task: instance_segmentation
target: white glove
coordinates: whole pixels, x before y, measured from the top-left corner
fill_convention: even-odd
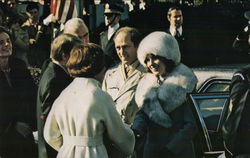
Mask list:
[[[217,157],[219,158],[227,158],[225,156],[225,152],[222,153],[222,154]]]
[[[43,20],[43,24],[47,26],[52,22],[56,22],[56,19],[54,15],[52,14],[51,14]]]

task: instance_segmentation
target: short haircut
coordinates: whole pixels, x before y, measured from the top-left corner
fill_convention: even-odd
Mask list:
[[[1,26],[0,27],[0,34],[3,33],[4,33],[8,34],[11,40],[13,39],[11,39],[12,37],[10,33],[5,27]]]
[[[39,10],[39,6],[38,3],[34,2],[31,2],[27,5],[26,10],[28,12],[33,9],[35,9]]]
[[[70,34],[62,34],[53,40],[51,47],[51,52],[50,57],[55,60],[58,61],[62,61],[62,57],[65,56],[69,56],[70,54],[71,49],[77,44],[81,44],[82,42],[79,38]]]
[[[100,46],[96,44],[92,43],[87,43],[89,44],[76,45],[72,50],[70,54],[70,57],[66,65],[67,68],[70,75],[76,77],[93,77],[103,70],[105,63],[104,57],[104,53]]]
[[[114,36],[114,41],[118,35],[119,34],[121,33],[130,34],[131,41],[132,41],[135,47],[138,47],[140,42],[141,42],[142,38],[142,34],[135,28],[131,27],[123,27],[117,31]]]
[[[171,11],[176,10],[181,10],[182,12],[182,9],[181,8],[177,6],[172,6],[174,7],[170,7],[168,10],[167,15],[169,18],[171,15]]]
[[[68,20],[65,24],[63,32],[66,33],[72,33],[72,31],[74,32],[78,32],[79,29],[83,29],[84,28],[88,29],[88,28],[82,19],[78,18],[73,18],[69,20]]]

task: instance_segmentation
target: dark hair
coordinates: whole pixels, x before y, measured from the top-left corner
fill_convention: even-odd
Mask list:
[[[182,12],[182,9],[181,8],[177,6],[172,6],[174,7],[170,7],[168,10],[167,15],[169,18],[171,15],[171,11],[176,10],[181,10]]]
[[[12,37],[10,33],[5,27],[1,26],[0,27],[0,34],[3,33],[7,33],[9,36],[12,41],[12,38],[10,37]]]
[[[142,38],[142,34],[135,28],[131,27],[123,27],[119,29],[115,34],[113,39],[115,40],[118,35],[118,34],[123,33],[130,34],[131,41],[132,41],[135,47],[138,47],[140,42],[141,42]]]
[[[4,13],[1,7],[0,9],[0,16],[4,17]],[[1,4],[1,3],[0,2],[0,4]]]
[[[35,9],[39,10],[39,5],[35,2],[31,2],[27,5],[26,10],[28,12],[33,9]]]
[[[105,63],[104,57],[104,53],[100,46],[96,44],[92,43],[87,43],[89,44],[79,45],[75,46],[72,50],[70,54],[70,57],[66,65],[67,69],[71,76],[78,77],[93,77],[97,74],[103,70]]]
[[[81,44],[82,42],[79,38],[73,35],[69,34],[64,34],[64,33],[58,36],[58,37],[54,39],[51,45],[51,52],[50,57],[55,60],[58,61],[62,61],[63,58],[61,57],[65,56],[69,56],[70,54],[71,49],[77,44]]]
[[[176,66],[174,61],[161,56],[156,55],[152,54],[147,54],[146,58],[144,62],[146,65],[147,60],[146,60],[148,56],[154,56],[155,59],[158,59],[164,63],[166,67],[166,72],[169,73],[173,70]],[[146,70],[149,72],[151,72],[149,68],[146,67]]]

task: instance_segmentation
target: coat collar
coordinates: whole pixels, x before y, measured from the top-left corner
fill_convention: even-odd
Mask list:
[[[164,119],[165,116],[165,121],[170,121],[166,115],[174,110],[183,104],[186,100],[186,95],[194,90],[197,82],[197,79],[191,69],[180,63],[166,78],[160,85],[157,78],[157,77],[150,73],[146,74],[141,80],[138,85],[135,97],[138,107],[143,109],[146,114],[157,123]],[[169,122],[167,123],[163,123],[165,127],[170,126]]]
[[[134,87],[137,86],[138,83],[140,79],[144,76],[145,70],[143,66],[139,64],[133,71],[133,73],[131,73],[131,75],[127,78],[122,87],[120,87],[120,89],[117,95],[114,100],[116,100],[129,90]],[[119,69],[121,69],[121,63],[118,68]],[[119,71],[120,75],[122,74]]]
[[[120,68],[120,72],[125,80],[129,78],[133,73],[134,75],[134,72],[137,68],[138,66],[139,68],[140,64],[138,60],[135,61],[135,62],[128,66],[127,65],[128,72],[126,72],[126,70],[124,69],[126,69],[124,64],[121,63]]]

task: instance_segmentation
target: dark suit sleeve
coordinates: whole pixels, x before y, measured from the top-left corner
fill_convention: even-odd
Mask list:
[[[138,134],[142,135],[146,135],[144,134],[147,133],[148,123],[149,125],[149,119],[147,115],[142,111],[144,110],[139,110],[141,111],[138,111],[135,117],[132,127],[131,126],[132,130],[139,132],[138,133]]]
[[[238,75],[234,75],[234,76],[232,79],[232,81],[230,87],[230,102],[229,106],[228,115],[224,125],[224,128],[228,130],[225,131],[235,133],[238,127],[241,116],[242,109],[244,106],[245,100],[241,100],[244,99],[246,99],[247,95],[248,95],[249,85],[247,81],[240,74],[239,72]]]
[[[138,157],[142,157],[143,151],[143,147],[146,139],[146,135],[149,122],[149,118],[148,117],[143,111],[144,110],[139,110],[141,111],[138,111],[135,117],[132,127],[131,127],[134,133],[136,141],[135,144],[135,150],[137,154]]]
[[[235,103],[239,102],[239,101],[241,97],[239,96],[242,96],[249,88],[248,81],[244,78],[241,77],[239,72],[239,74],[236,73],[232,79],[232,82],[230,88],[230,99],[232,100],[233,104],[233,105],[237,105]]]
[[[64,88],[60,84],[59,86],[60,81],[56,81],[58,80],[55,78],[53,79],[46,84],[46,87],[44,93],[42,97],[43,98],[42,101],[42,108],[41,106],[42,111],[42,115],[44,115],[46,117],[48,115],[53,104],[56,99],[60,94]]]
[[[236,149],[234,148],[238,145],[235,145],[237,141],[236,140],[237,135],[239,131],[238,126],[239,128],[240,121],[242,120],[242,116],[243,110],[247,101],[248,99],[249,101],[249,85],[248,80],[244,77],[242,73],[235,73],[232,79],[232,81],[230,87],[230,100],[228,112],[227,117],[223,125],[222,130],[223,137],[225,145],[225,148],[228,153],[234,153]]]

